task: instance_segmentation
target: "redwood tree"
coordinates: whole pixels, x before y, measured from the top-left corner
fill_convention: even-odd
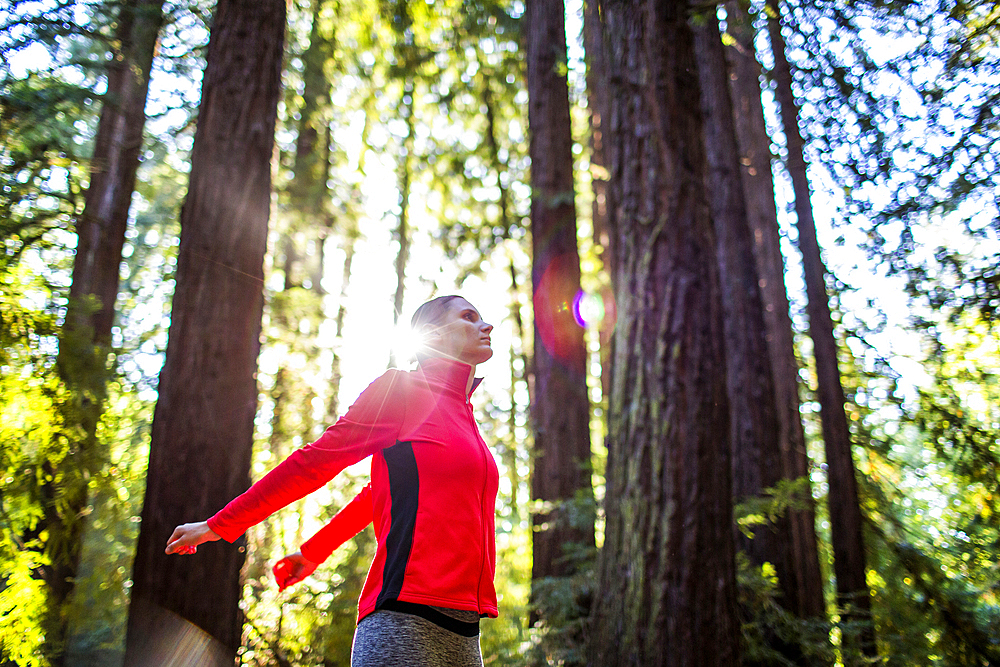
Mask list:
[[[791,523],[792,569],[794,577],[794,597],[786,598],[786,604],[797,616],[819,618],[825,617],[822,576],[819,565],[812,493],[809,481],[809,461],[800,411],[798,362],[796,358],[789,304],[784,279],[784,264],[781,252],[771,164],[772,155],[764,117],[760,85],[761,67],[756,57],[753,41],[755,33],[744,0],[727,2],[727,31],[736,42],[724,51],[729,64],[734,120],[738,139],[744,196],[754,241],[753,249],[756,261],[767,329],[768,353],[773,375],[779,426],[779,443],[782,453],[782,474],[803,487],[798,499],[802,509],[790,509]]]
[[[717,252],[722,286],[728,391],[730,404],[733,486],[734,501],[739,502],[753,498],[761,498],[783,478],[782,472],[776,399],[766,340],[767,333],[751,232],[739,166],[739,158],[724,50],[714,6],[709,12],[695,14],[695,38],[708,168],[707,193],[717,238]],[[790,609],[796,609],[796,582],[791,569],[791,538],[789,517],[784,513],[766,525],[753,527],[753,539],[738,534],[738,545],[756,566],[768,562],[774,567],[782,594],[778,601]],[[782,645],[781,649],[792,661],[800,658],[794,647]]]
[[[580,270],[574,196],[572,141],[566,73],[566,42],[563,0],[529,0],[526,5],[525,26],[532,196],[531,205],[531,225],[533,260],[532,275],[534,326],[534,401],[532,411],[535,439],[532,499],[553,504],[552,511],[537,512],[533,519],[533,595],[537,595],[537,582],[545,577],[570,575],[576,566],[563,551],[566,544],[575,543],[594,545],[593,523],[571,526],[572,514],[565,505],[580,494],[591,494],[590,461],[589,404],[586,383],[586,351],[583,328],[575,320],[573,304],[580,290]]]
[[[693,39],[685,0],[610,0],[603,4],[611,122],[606,152],[610,169],[608,204],[613,240],[618,323],[614,343],[609,418],[605,538],[589,641],[591,665],[726,665],[739,663],[729,450],[729,421],[719,279],[715,255],[715,239],[705,193],[706,163],[702,115],[696,102],[700,96]]]
[[[70,390],[70,400],[63,405],[64,428],[70,439],[67,458],[61,463],[50,461],[46,463],[52,476],[61,479],[61,489],[55,481],[43,484],[44,520],[38,530],[46,535],[45,548],[50,564],[39,568],[50,590],[53,609],[57,610],[70,597],[80,564],[89,478],[99,470],[106,456],[97,443],[97,427],[103,411],[109,372],[108,362],[119,284],[120,265],[146,119],[145,106],[156,43],[163,20],[162,0],[129,0],[120,4],[115,33],[118,45],[108,64],[107,90],[102,103],[84,208],[76,222],[77,242],[67,313],[60,339],[58,362],[60,376]],[[49,647],[60,647],[61,638],[47,637]],[[61,635],[65,632],[65,615],[58,624]]]
[[[850,435],[845,409],[845,398],[838,366],[838,352],[826,287],[826,271],[818,243],[810,198],[810,189],[803,149],[803,140],[798,124],[798,109],[792,88],[791,71],[786,57],[781,22],[781,9],[778,0],[767,0],[768,27],[774,61],[773,75],[787,147],[787,167],[793,186],[798,244],[802,257],[808,302],[809,333],[813,343],[822,429],[826,455],[828,486],[828,504],[838,601],[843,609],[842,639],[847,663],[858,662],[856,654],[875,655],[874,631],[870,616],[870,594],[867,586],[862,514],[860,509]]]
[[[190,664],[231,664],[241,640],[240,571],[244,557],[241,549],[220,541],[202,546],[194,557],[165,556],[163,545],[175,525],[208,517],[248,487],[256,393],[255,374],[261,324],[263,265],[271,191],[270,166],[280,82],[286,4],[281,0],[220,0],[216,9],[208,47],[187,198],[181,212],[181,238],[169,337],[153,424],[146,493],[134,570],[126,654],[128,665],[165,664],[173,660]]]

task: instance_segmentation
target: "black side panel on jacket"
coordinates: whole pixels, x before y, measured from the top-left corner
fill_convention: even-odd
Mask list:
[[[391,503],[391,522],[386,541],[386,558],[384,566],[382,588],[376,603],[377,608],[389,600],[396,600],[402,588],[406,566],[411,552],[418,505],[419,477],[411,442],[398,442],[393,446],[383,450],[383,454],[387,467],[389,480]]]

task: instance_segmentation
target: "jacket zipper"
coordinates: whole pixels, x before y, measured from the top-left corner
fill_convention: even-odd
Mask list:
[[[481,497],[481,537],[482,541],[481,554],[481,566],[476,595],[478,611],[482,615],[482,583],[486,564],[488,540],[486,534],[486,527],[487,523],[484,505],[487,494],[489,474],[489,463],[487,456],[486,446],[479,433],[475,420],[471,403],[467,399],[466,404],[470,422],[482,455],[484,476]]]

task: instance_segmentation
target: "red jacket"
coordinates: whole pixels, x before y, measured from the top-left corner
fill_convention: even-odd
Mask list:
[[[345,506],[324,526],[300,546],[300,553],[307,559],[315,563],[322,563],[339,547],[350,538],[356,535],[373,522],[372,490],[369,482],[352,501]]]
[[[378,545],[359,603],[359,620],[388,602],[397,601],[474,611],[496,618],[494,513],[499,477],[497,466],[479,432],[465,389],[471,366],[460,362],[432,357],[413,372],[390,370],[372,383],[343,417],[315,442],[298,450],[207,522],[212,530],[230,542],[277,510],[315,490],[345,468],[371,455],[372,514]]]

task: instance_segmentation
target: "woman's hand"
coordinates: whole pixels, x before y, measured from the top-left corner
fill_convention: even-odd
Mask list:
[[[317,568],[319,564],[306,559],[301,553],[297,551],[284,557],[274,565],[273,570],[280,591],[301,581],[313,573]]]
[[[195,553],[198,544],[221,539],[215,532],[211,530],[206,521],[187,523],[176,527],[168,540],[165,553],[170,554],[186,555]]]

